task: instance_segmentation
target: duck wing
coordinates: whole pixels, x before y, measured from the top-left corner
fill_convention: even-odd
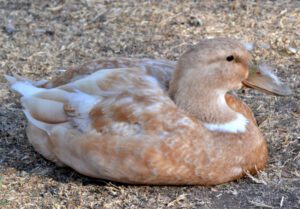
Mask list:
[[[168,84],[172,74],[176,67],[176,62],[167,60],[146,59],[146,58],[142,59],[128,58],[101,58],[96,60],[89,62],[77,67],[69,68],[62,74],[55,77],[47,83],[42,85],[43,87],[50,88],[60,86],[79,79],[91,74],[99,70],[105,69],[122,68],[128,68],[137,67],[146,70],[147,74],[156,78],[162,87],[166,89],[168,88]]]
[[[28,137],[35,149],[47,158],[61,165],[68,165],[82,174],[94,177],[126,182],[155,182],[157,178],[161,181],[175,181],[166,177],[172,176],[174,165],[171,161],[179,154],[189,147],[182,139],[192,135],[194,130],[203,131],[202,127],[177,108],[154,77],[148,75],[146,69],[138,68],[122,68],[101,70],[67,84],[51,89],[39,88],[26,81],[15,82],[11,87],[23,95],[21,100],[29,125],[27,132]],[[188,166],[183,168],[182,176],[189,172]],[[183,147],[177,151],[170,151],[177,147]],[[162,175],[165,179],[159,179],[156,175]],[[168,151],[167,157],[162,153]]]

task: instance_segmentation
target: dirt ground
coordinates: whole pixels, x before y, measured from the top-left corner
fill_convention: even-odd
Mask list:
[[[0,0],[0,154],[0,208],[230,208],[300,208],[300,59],[300,1],[183,1],[156,1],[64,0],[53,0],[49,1],[37,0]],[[268,167],[257,176],[244,178],[237,181],[213,187],[189,186],[174,187],[166,186],[132,186],[88,178],[79,174],[68,168],[59,168],[36,153],[28,142],[25,132],[26,120],[22,112],[18,96],[10,92],[3,75],[14,72],[32,79],[50,78],[69,66],[74,66],[99,57],[110,57],[114,56],[162,58],[176,60],[183,51],[200,39],[220,36],[237,38],[253,46],[252,54],[254,59],[260,62],[267,62],[276,68],[276,73],[294,90],[294,95],[289,97],[274,97],[252,90],[237,93],[253,109],[261,130],[268,141],[269,155]]]

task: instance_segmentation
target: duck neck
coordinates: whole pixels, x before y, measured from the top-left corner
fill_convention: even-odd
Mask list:
[[[243,132],[246,130],[247,120],[243,115],[235,111],[229,107],[225,99],[225,96],[227,91],[225,85],[219,80],[213,80],[208,77],[200,77],[197,70],[181,70],[180,65],[175,72],[170,82],[169,95],[179,107],[202,122],[205,127],[211,131],[232,132],[232,133]]]
[[[228,132],[232,133],[245,132],[248,122],[246,118],[241,114],[231,109],[228,105],[225,99],[226,90],[208,88],[203,86],[195,89],[196,83],[181,82],[175,83],[173,79],[170,84],[169,92],[171,97],[177,105],[179,107],[202,122],[204,126],[208,129],[212,131],[223,132]],[[202,83],[202,81],[198,81],[197,84]]]
[[[191,92],[187,92],[182,94],[180,93],[174,96],[175,103],[180,107],[195,117],[199,120],[207,124],[223,124],[228,123],[237,119],[238,113],[232,110],[227,104],[225,98],[226,91],[218,90],[213,90],[208,91],[208,89],[204,89],[201,91]]]

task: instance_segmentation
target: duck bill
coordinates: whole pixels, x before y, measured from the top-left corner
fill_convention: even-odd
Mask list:
[[[249,65],[249,74],[247,78],[242,82],[244,86],[251,88],[253,88],[266,93],[279,96],[287,96],[292,94],[292,93],[291,89],[287,85],[280,81],[278,77],[273,73],[269,67],[265,65],[257,66],[252,63],[250,64]]]

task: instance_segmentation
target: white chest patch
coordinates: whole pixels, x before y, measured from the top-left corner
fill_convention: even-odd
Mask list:
[[[244,132],[246,131],[246,127],[248,123],[248,121],[242,114],[238,113],[236,119],[233,120],[229,122],[221,124],[208,123],[204,123],[204,126],[211,131],[223,132],[236,133]]]

